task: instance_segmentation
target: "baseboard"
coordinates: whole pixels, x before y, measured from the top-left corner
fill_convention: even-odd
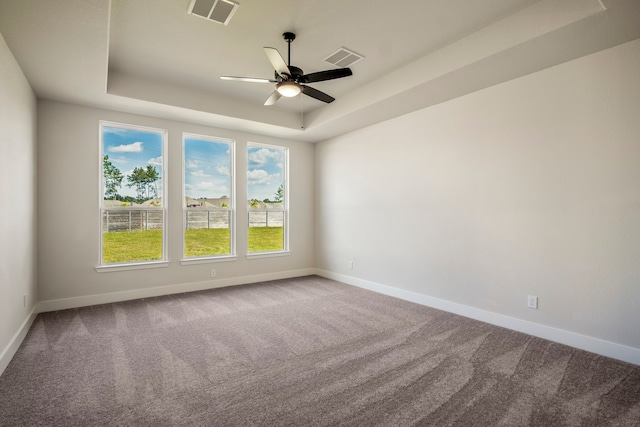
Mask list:
[[[26,336],[38,313],[37,307],[39,306],[35,305],[31,311],[11,340],[4,350],[0,354],[0,376],[4,372]]]
[[[640,349],[627,346],[528,321],[437,298],[349,276],[320,269],[316,269],[315,274],[344,283],[402,299],[463,316],[552,341],[633,364],[640,365]]]
[[[307,269],[293,270],[279,272],[203,281],[149,288],[137,289],[133,290],[60,299],[40,301],[38,305],[38,312],[45,312],[89,306],[145,298],[188,292],[198,291],[223,287],[254,283],[266,281],[305,276],[315,274],[315,269],[311,268]]]

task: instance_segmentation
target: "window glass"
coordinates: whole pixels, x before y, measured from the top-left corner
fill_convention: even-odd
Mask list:
[[[287,251],[287,208],[288,204],[287,183],[287,148],[272,146],[250,143],[248,149],[247,181],[248,185],[248,253]]]
[[[232,175],[233,141],[198,135],[183,134],[184,168],[184,256],[188,258],[230,255],[234,254],[233,223],[233,180]]]
[[[101,265],[165,260],[165,218],[164,178],[166,171],[163,154],[166,144],[166,130],[129,125],[101,122],[100,127],[101,153],[101,237]]]

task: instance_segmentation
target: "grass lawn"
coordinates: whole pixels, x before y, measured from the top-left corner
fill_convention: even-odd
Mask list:
[[[145,230],[143,231],[119,232],[103,232],[103,263],[114,263],[144,261],[158,260],[162,259],[162,230]],[[228,254],[230,250],[230,236],[229,229],[224,228],[220,229],[193,229],[185,230],[185,249],[187,257],[193,257]],[[283,250],[283,227],[250,227],[248,235],[248,244],[249,252],[259,252],[279,250]]]
[[[275,251],[284,249],[283,245],[284,241],[283,227],[250,227],[248,230],[248,250],[250,253],[254,252]]]
[[[185,255],[188,257],[195,257],[226,254],[230,254],[230,230],[227,228],[211,228],[207,229],[191,229],[185,230]]]
[[[140,231],[120,232],[107,232],[103,233],[103,263],[113,263],[143,261],[156,260],[162,259],[162,230],[138,230]]]

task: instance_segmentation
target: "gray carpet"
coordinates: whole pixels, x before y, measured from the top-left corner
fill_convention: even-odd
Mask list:
[[[567,426],[640,425],[640,367],[635,366],[408,302],[380,295],[315,276],[40,314],[12,362],[0,378],[0,426],[144,425],[279,426],[520,426]]]

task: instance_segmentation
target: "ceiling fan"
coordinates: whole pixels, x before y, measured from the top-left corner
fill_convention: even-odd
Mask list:
[[[275,70],[274,79],[268,79],[247,77],[221,76],[222,80],[229,80],[262,83],[275,83],[275,89],[263,105],[273,105],[281,96],[290,97],[294,97],[301,93],[326,103],[332,103],[336,98],[305,84],[313,83],[345,77],[353,75],[350,68],[342,68],[322,71],[308,74],[304,74],[303,70],[297,67],[290,65],[291,49],[291,43],[296,37],[294,33],[290,32],[285,32],[283,36],[288,45],[288,65],[284,60],[277,50],[271,47],[263,47],[268,59]]]

